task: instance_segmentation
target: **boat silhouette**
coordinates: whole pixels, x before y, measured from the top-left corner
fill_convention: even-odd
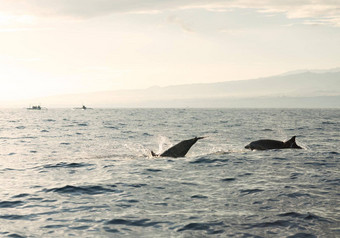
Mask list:
[[[32,106],[26,109],[29,110],[40,110],[43,108],[39,105],[35,106]]]

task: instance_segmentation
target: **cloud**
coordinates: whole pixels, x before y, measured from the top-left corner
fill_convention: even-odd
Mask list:
[[[35,14],[47,16],[61,16],[87,18],[106,15],[115,13],[146,14],[156,14],[166,10],[197,9],[205,9],[211,11],[216,11],[220,12],[227,11],[234,8],[251,8],[256,9],[261,12],[272,13],[278,12],[283,13],[289,18],[304,18],[321,19],[322,23],[340,26],[340,0],[246,0],[156,0],[24,0],[0,0],[1,11],[10,11],[19,14]]]
[[[160,1],[156,0],[24,0],[0,0],[1,9],[0,11],[10,11],[17,14],[34,14],[46,16],[66,16],[87,18],[111,14],[114,13],[121,13],[154,14],[166,9],[172,9],[180,6],[181,1],[177,0],[172,1],[168,0],[164,0]]]
[[[171,23],[178,25],[179,25],[184,32],[191,33],[195,32],[189,25],[180,18],[176,16],[172,15],[173,16],[169,16],[167,19],[168,22]]]

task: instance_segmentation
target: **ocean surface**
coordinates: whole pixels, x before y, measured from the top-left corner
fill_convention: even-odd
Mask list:
[[[310,109],[98,109],[88,110],[52,109],[37,111],[22,109],[0,109],[0,237],[296,237],[340,237],[340,110]],[[297,135],[297,144],[305,148],[301,150],[289,150],[251,151],[244,148],[249,142],[260,139],[286,140]],[[196,136],[208,136],[194,145],[185,158],[152,158],[150,151],[160,152],[181,141]]]

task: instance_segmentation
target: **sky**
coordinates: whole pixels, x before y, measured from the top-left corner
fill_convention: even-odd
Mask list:
[[[340,0],[164,0],[0,0],[0,100],[4,101],[71,93],[129,89],[142,89],[154,86],[162,86],[197,83],[205,83],[247,79],[269,76],[302,69],[327,69],[340,67]]]

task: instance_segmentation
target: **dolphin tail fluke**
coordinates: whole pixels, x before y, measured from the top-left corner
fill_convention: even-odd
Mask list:
[[[154,157],[159,155],[157,154],[152,151],[151,150],[151,155]]]
[[[208,136],[203,136],[205,137],[196,137],[197,140],[203,139],[207,137]]]

